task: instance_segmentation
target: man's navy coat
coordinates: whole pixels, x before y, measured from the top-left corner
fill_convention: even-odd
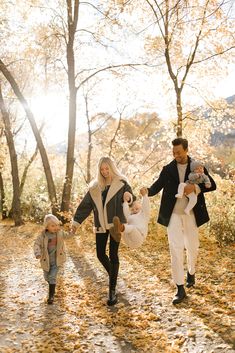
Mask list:
[[[175,196],[177,193],[179,182],[180,184],[176,160],[173,160],[172,162],[165,166],[163,168],[158,179],[154,182],[150,188],[148,188],[149,193],[147,194],[150,196],[154,196],[163,189],[160,207],[158,218],[158,223],[159,223],[165,226],[168,226],[171,216],[173,210],[177,199]],[[208,173],[205,167],[204,172],[209,178],[211,182],[211,188],[206,188],[204,184],[199,184],[201,191],[197,197],[197,202],[193,209],[196,221],[198,227],[209,221],[209,217],[206,206],[205,202],[204,193],[212,191],[216,189],[216,185],[214,180]],[[190,172],[190,164],[192,158],[188,157],[188,163],[185,175],[185,181],[187,180]]]

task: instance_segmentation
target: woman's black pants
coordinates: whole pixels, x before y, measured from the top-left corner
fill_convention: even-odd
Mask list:
[[[114,239],[110,236],[108,231],[105,233],[96,233],[96,247],[97,257],[108,273],[110,278],[110,288],[115,289],[117,281],[119,266],[119,260],[118,253],[119,243],[113,240]],[[109,256],[107,256],[106,252],[106,248],[108,240],[108,238],[110,238],[109,247]]]

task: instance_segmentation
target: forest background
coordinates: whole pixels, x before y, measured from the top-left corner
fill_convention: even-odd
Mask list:
[[[104,155],[108,155],[116,161],[119,168],[128,178],[136,194],[141,186],[150,184],[159,174],[162,167],[172,159],[171,140],[177,136],[183,136],[189,140],[189,155],[206,162],[206,166],[217,182],[217,191],[206,196],[211,220],[206,229],[220,244],[235,241],[234,206],[235,143],[235,99],[234,90],[235,70],[234,1],[200,0],[157,1],[153,0],[114,0],[95,1],[63,0],[8,1],[2,0],[0,7],[1,52],[0,57],[0,181],[2,218],[12,217],[16,226],[28,220],[41,221],[45,213],[52,212],[61,216],[64,220],[69,219],[91,180],[95,177],[97,160]],[[151,200],[155,211],[159,203],[159,196]]]

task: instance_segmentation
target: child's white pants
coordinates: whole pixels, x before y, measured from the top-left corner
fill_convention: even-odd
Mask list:
[[[187,195],[187,196],[189,200],[187,205],[184,211],[186,214],[190,214],[189,213],[193,208],[196,205],[197,201],[197,194],[196,196],[195,192],[193,192]]]
[[[187,215],[191,211],[196,204],[197,202],[197,196],[195,192],[193,192],[187,195],[187,196],[189,200],[187,205],[184,211]],[[178,187],[178,197],[183,197],[184,193],[184,189],[187,184],[185,183],[180,183]]]
[[[142,245],[143,241],[145,240],[145,236],[140,232],[136,226],[125,224],[125,229],[123,233],[122,234],[122,239],[126,245],[130,247],[131,248],[137,248]]]
[[[172,275],[174,283],[178,285],[184,285],[184,249],[186,249],[187,259],[187,266],[189,274],[194,274],[197,258],[199,246],[199,241],[198,230],[195,219],[194,214],[186,215],[181,215],[173,213],[171,217],[170,222],[167,228],[168,239],[171,257]]]

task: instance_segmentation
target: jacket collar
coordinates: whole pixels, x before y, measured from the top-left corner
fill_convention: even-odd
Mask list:
[[[101,226],[104,230],[107,229],[105,219],[105,215],[106,211],[105,211],[107,203],[111,200],[114,195],[123,187],[124,183],[124,181],[120,179],[116,178],[114,178],[111,184],[107,194],[104,206],[103,208],[101,193],[101,190],[98,184],[99,183],[94,184],[89,190],[91,197],[93,200],[97,208],[98,212],[99,221]]]
[[[98,212],[98,214],[99,222],[101,226],[104,230],[106,229],[104,217],[103,207],[101,194],[101,190],[97,182],[95,185],[94,185],[89,189],[90,195],[94,202],[97,208]]]
[[[124,181],[118,178],[114,178],[111,184],[106,197],[105,205],[109,202],[112,197],[123,187],[124,183]],[[101,190],[97,182],[96,184],[92,186],[89,190],[91,196],[97,207],[100,208],[97,206],[102,206]]]
[[[63,237],[63,233],[60,229],[56,234],[57,236],[57,240],[61,239]],[[45,241],[48,242],[48,237],[46,235],[46,231],[44,230],[43,229],[42,234],[43,236]]]
[[[169,164],[169,170],[172,175],[177,181],[179,184],[179,175],[177,165],[177,163],[175,159]],[[190,172],[190,167],[191,157],[188,156],[187,169],[186,167],[185,178],[184,182],[185,181],[188,179],[188,175]]]
[[[119,178],[114,178],[112,182],[108,191],[105,203],[105,206],[117,192],[122,188],[124,184],[123,180],[117,179]]]

